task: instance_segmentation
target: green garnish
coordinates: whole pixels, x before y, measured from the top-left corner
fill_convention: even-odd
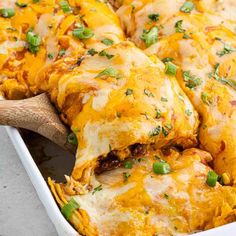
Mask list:
[[[52,60],[54,57],[52,53],[49,53],[48,56],[48,58]]]
[[[92,48],[88,50],[88,54],[92,56],[93,56],[98,53],[94,48]]]
[[[37,3],[41,1],[39,0],[33,0],[33,3]]]
[[[186,30],[182,28],[182,26],[183,20],[180,20],[176,22],[174,28],[175,26],[175,31],[178,33],[184,33],[185,31]]]
[[[191,116],[192,113],[191,110],[187,109],[186,108],[185,113],[187,116]]]
[[[68,2],[66,1],[62,1],[60,2],[59,3],[59,4],[64,13],[71,13],[72,11],[72,10]]]
[[[164,102],[168,102],[168,99],[164,97],[161,97],[161,101]]]
[[[158,126],[155,128],[151,131],[150,130],[149,136],[152,137],[159,135],[161,131],[161,126]]]
[[[156,118],[159,118],[157,119],[161,118],[161,111],[162,110],[158,109],[156,111]]]
[[[208,93],[204,92],[202,92],[201,95],[201,99],[205,104],[209,106],[209,104],[210,106],[213,102]]]
[[[128,88],[125,93],[126,96],[131,95],[133,94],[133,90]]]
[[[116,77],[116,79],[119,75],[117,70],[111,67],[107,68],[99,73],[95,78],[97,78],[105,76],[112,77]]]
[[[145,42],[146,46],[146,47],[150,47],[153,44],[157,42],[158,38],[158,28],[156,27],[154,27],[149,30],[144,29],[146,30],[144,30],[142,35],[141,35],[140,39]]]
[[[68,144],[69,143],[73,145],[78,145],[77,137],[76,137],[75,133],[71,132],[67,137]]]
[[[209,74],[209,77],[212,78],[213,78],[221,83],[225,85],[229,85],[231,87],[236,90],[236,82],[230,79],[229,79],[222,77],[219,76],[219,68],[220,64],[218,63],[217,63],[214,68],[214,71]]]
[[[103,190],[102,189],[102,185],[98,185],[100,186],[95,187],[92,193],[93,196],[96,192]]]
[[[218,179],[218,175],[213,171],[209,171],[208,173],[206,182],[208,186],[213,187],[215,186]]]
[[[4,8],[0,9],[0,16],[4,17],[5,18],[10,18],[14,16],[15,14],[15,12],[13,8]]]
[[[71,198],[69,202],[62,207],[61,211],[63,215],[64,215],[67,220],[69,220],[71,217],[74,211],[78,209],[81,206],[73,199],[75,198]]]
[[[15,5],[19,7],[24,8],[28,6],[26,5],[28,4],[24,3],[15,2]]]
[[[131,174],[126,172],[123,173],[124,181],[125,182],[127,182],[129,177],[131,176]]]
[[[156,174],[160,174],[164,175],[162,174],[167,174],[171,172],[171,169],[168,163],[164,162],[157,162],[153,163],[153,172]]]
[[[29,47],[30,52],[35,53],[37,53],[39,50],[41,42],[41,40],[40,36],[36,34],[30,30],[31,31],[28,31],[26,35],[27,43],[29,44],[28,49]]]
[[[224,44],[224,47],[222,51],[218,51],[216,54],[220,57],[225,56],[223,55],[229,54],[236,51],[236,50],[229,45],[228,44]]]
[[[193,89],[200,85],[201,85],[202,81],[201,79],[195,76],[190,74],[190,71],[184,71],[183,73],[184,81],[186,82],[185,85],[187,87],[191,89]]]
[[[60,56],[66,55],[65,54],[66,49],[65,51],[65,49],[61,49],[58,54]]]
[[[124,164],[124,168],[128,169],[132,169],[133,165],[133,163],[129,161],[126,161]]]
[[[114,44],[114,41],[110,39],[106,38],[100,41],[102,42],[102,43],[108,46],[110,46]]]
[[[114,57],[114,55],[110,54],[103,50],[103,52],[102,50],[99,54],[99,56],[104,56],[108,58],[106,59],[110,59]]]
[[[163,59],[162,60],[163,63],[170,62],[174,61],[174,58],[167,57]]]
[[[165,199],[169,199],[169,195],[165,193],[164,192],[164,197]]]
[[[181,6],[180,11],[185,13],[189,13],[193,10],[195,6],[193,2],[189,1],[187,1]]]
[[[172,125],[170,124],[168,124],[163,127],[162,128],[162,132],[165,137],[167,137],[169,133],[169,132],[172,128]]]
[[[153,93],[147,89],[144,89],[144,94],[148,96],[149,97],[154,97]]]
[[[73,36],[79,39],[89,39],[94,36],[94,35],[93,31],[89,28],[82,26],[81,27],[74,29],[72,33]]]
[[[169,75],[175,76],[177,71],[177,69],[176,65],[171,62],[166,62],[165,65],[165,73]]]
[[[156,22],[159,20],[160,14],[156,13],[152,13],[154,14],[149,14],[148,17],[151,21]]]

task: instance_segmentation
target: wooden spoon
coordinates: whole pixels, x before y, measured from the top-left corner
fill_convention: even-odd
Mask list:
[[[30,98],[22,100],[0,100],[0,125],[7,125],[19,128],[22,128],[30,130],[40,134],[65,149],[75,153],[76,147],[68,143],[67,139],[69,131],[65,125],[63,125],[58,116],[56,109],[52,106],[45,92],[43,94]]]

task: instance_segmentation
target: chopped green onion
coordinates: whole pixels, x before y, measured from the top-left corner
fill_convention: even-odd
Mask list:
[[[126,172],[123,173],[124,181],[125,182],[127,182],[129,177],[131,176],[131,174]]]
[[[156,174],[167,174],[171,172],[171,169],[168,163],[164,162],[156,162],[154,163],[153,164],[153,172]]]
[[[128,88],[125,93],[127,95],[125,96],[132,95],[133,94],[133,90]]]
[[[215,186],[218,179],[218,175],[213,171],[209,171],[208,173],[206,182],[208,186],[213,187]]]
[[[124,168],[128,169],[132,169],[133,164],[131,163],[133,162],[127,161],[124,163]]]
[[[63,215],[64,215],[67,220],[69,220],[70,219],[72,215],[75,210],[79,209],[80,205],[73,199],[75,198],[71,198],[69,202],[62,207],[61,211]]]
[[[167,58],[163,58],[162,61],[164,63],[168,62],[172,62],[174,59],[175,58],[165,57]]]
[[[148,18],[154,22],[157,22],[159,20],[160,14],[156,13],[152,14],[150,14],[149,13]]]
[[[27,43],[29,44],[29,48],[30,52],[35,53],[39,51],[39,47],[41,43],[41,39],[40,36],[31,31],[28,31],[26,35]]]
[[[48,58],[52,60],[54,57],[52,53],[49,53],[48,56]]]
[[[0,9],[0,16],[4,17],[5,18],[10,18],[14,16],[15,14],[15,12],[13,8],[4,8]]]
[[[93,31],[89,28],[87,28],[83,26],[80,27],[75,29],[74,29],[72,33],[74,37],[78,38],[79,39],[88,39],[94,36],[94,35]]]
[[[67,139],[68,143],[72,144],[73,145],[77,145],[78,143],[76,135],[72,132],[68,135]]]
[[[98,53],[94,48],[92,48],[88,50],[88,54],[92,56],[93,56]]]
[[[165,62],[165,73],[169,75],[175,76],[177,71],[177,69],[176,65],[171,62],[167,62],[166,64]]]
[[[191,110],[187,109],[186,108],[185,113],[187,116],[191,116],[192,113]]]
[[[150,47],[153,44],[157,42],[158,38],[158,28],[156,27],[154,27],[149,30],[144,30],[142,35],[141,35],[140,39],[145,42],[146,46],[146,47]]]
[[[114,41],[110,39],[106,38],[100,41],[102,42],[102,43],[108,46],[110,46],[114,44]]]
[[[41,1],[39,0],[33,0],[33,3],[37,3]]]
[[[99,54],[99,56],[104,56],[108,58],[106,59],[110,59],[114,57],[114,55],[110,54],[103,50],[103,52],[102,50]]]
[[[118,75],[118,74],[117,70],[113,69],[115,68],[109,67],[111,68],[107,68],[99,73],[95,78],[104,77],[102,76],[117,77]]]
[[[150,130],[149,136],[152,137],[159,135],[161,131],[161,126],[158,126],[155,128],[151,131]]]
[[[59,4],[64,13],[71,13],[72,11],[72,10],[68,2],[66,1],[61,1]]]
[[[168,99],[164,97],[161,97],[161,101],[164,102],[168,102]]]
[[[180,20],[176,22],[174,28],[175,26],[175,31],[178,33],[184,33],[185,31],[182,27],[183,20]]]
[[[156,117],[157,119],[161,118],[161,111],[162,110],[158,109],[156,111]]]
[[[193,89],[200,85],[201,85],[202,81],[201,79],[195,76],[190,74],[190,71],[184,71],[183,74],[184,81],[186,82],[185,85],[187,87],[191,89]]]
[[[209,106],[209,104],[210,106],[213,102],[208,93],[204,92],[202,92],[201,95],[201,99],[203,102],[204,103]]]
[[[224,44],[224,47],[222,51],[218,51],[216,54],[220,57],[221,57],[227,54],[231,54],[231,53],[236,51],[236,50],[229,45],[228,44]]]
[[[58,54],[60,57],[66,54],[65,53],[66,50],[62,48],[59,52]]]
[[[15,2],[15,5],[19,7],[24,8],[28,6],[26,5],[28,4],[24,3]]]
[[[102,189],[102,185],[98,185],[100,186],[95,187],[92,193],[93,196],[96,192],[103,190]]]
[[[185,13],[189,13],[193,10],[195,6],[193,2],[189,1],[187,1],[181,6],[180,11]]]

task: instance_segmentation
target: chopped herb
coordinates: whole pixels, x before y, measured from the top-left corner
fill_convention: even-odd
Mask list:
[[[209,171],[208,173],[206,182],[208,186],[213,187],[216,185],[218,179],[218,175],[213,171]]]
[[[128,169],[132,169],[133,165],[133,163],[129,161],[126,161],[124,164],[124,168]]]
[[[202,129],[206,129],[207,127],[207,125],[203,124],[202,127]]]
[[[183,94],[179,93],[178,96],[181,101],[184,101],[184,97]]]
[[[114,41],[110,39],[106,38],[100,41],[102,42],[102,43],[108,46],[110,46],[114,44]]]
[[[88,54],[92,56],[93,56],[98,53],[94,48],[92,48],[88,50]]]
[[[189,13],[193,10],[195,6],[193,2],[189,1],[187,1],[181,6],[180,11],[185,13]]]
[[[71,198],[69,202],[62,207],[61,211],[63,215],[64,215],[67,220],[69,220],[71,217],[74,211],[78,209],[81,206],[73,199],[75,198]]]
[[[81,27],[74,29],[72,33],[74,37],[75,37],[79,39],[88,39],[94,36],[94,35],[93,31],[89,28],[82,26]]]
[[[167,137],[169,133],[169,132],[172,128],[172,125],[171,124],[167,124],[163,127],[162,128],[162,132],[165,137]]]
[[[188,109],[187,110],[186,108],[185,113],[187,116],[191,116],[192,112]]]
[[[68,2],[66,1],[62,1],[60,2],[59,3],[59,4],[64,13],[71,13],[72,11],[72,10]]]
[[[69,143],[73,145],[78,145],[77,137],[76,137],[75,133],[71,132],[67,137],[68,144]]]
[[[24,8],[28,6],[26,5],[28,4],[24,3],[15,2],[15,5],[19,7]]]
[[[132,95],[133,94],[133,90],[128,88],[125,93],[127,95],[125,96]]]
[[[141,35],[140,39],[145,42],[146,46],[146,47],[150,47],[153,44],[157,42],[158,38],[158,28],[156,27],[154,27],[149,30],[144,29],[146,30],[144,30],[142,35]]]
[[[214,68],[214,71],[209,74],[210,79],[211,77],[223,84],[225,85],[229,85],[231,87],[236,90],[236,82],[230,79],[229,79],[222,77],[219,76],[219,67],[220,65],[221,64],[217,63]]]
[[[48,58],[52,60],[54,57],[52,53],[50,53],[46,56],[48,56]]]
[[[164,194],[164,198],[169,199],[169,195],[165,193]]]
[[[33,0],[33,3],[37,3],[41,1],[39,0]]]
[[[161,111],[162,110],[158,109],[156,111],[156,117],[157,119],[161,118]]]
[[[170,62],[171,62],[175,59],[173,58],[167,57],[163,59],[162,60],[163,63]]]
[[[144,94],[148,96],[149,97],[154,97],[153,93],[147,89],[144,89]]]
[[[160,14],[156,13],[152,14],[149,14],[148,17],[151,21],[156,22],[159,20]]]
[[[149,136],[152,137],[159,135],[161,131],[161,126],[158,126],[155,128],[151,131],[150,130]]]
[[[103,50],[103,52],[102,50],[99,54],[99,56],[104,56],[108,58],[106,59],[110,59],[114,57],[114,55],[110,54]]]
[[[118,73],[117,70],[111,67],[110,67],[108,68],[107,68],[99,73],[95,78],[99,78],[104,76],[113,77],[118,77]]]
[[[65,51],[67,51],[65,49],[61,49],[58,54],[60,57],[65,55]]]
[[[124,182],[127,182],[129,177],[131,176],[131,174],[126,172],[123,173]]]
[[[178,33],[184,33],[185,31],[182,27],[183,20],[180,20],[176,22],[174,28],[175,26],[175,31]]]
[[[185,85],[187,87],[191,89],[193,89],[200,85],[201,85],[202,81],[201,79],[195,76],[190,74],[190,71],[184,71],[183,73],[184,81],[186,82]]]
[[[230,53],[235,52],[235,49],[230,46],[231,45],[225,44],[224,43],[224,47],[222,51],[218,51],[216,54],[220,57],[221,57],[227,54],[232,54]]]
[[[30,30],[31,31],[28,31],[26,35],[27,43],[29,44],[29,48],[30,52],[35,53],[37,53],[39,50],[41,42],[41,40],[40,36],[36,34]]]
[[[166,174],[170,173],[171,169],[168,163],[164,162],[156,162],[154,163],[153,164],[153,172],[156,174]]]
[[[10,18],[14,16],[15,14],[15,12],[13,8],[4,8],[0,9],[0,16],[4,17],[5,18]]]
[[[175,76],[177,71],[177,69],[176,65],[171,62],[166,62],[165,65],[165,73],[169,75]]]
[[[212,100],[209,96],[208,93],[204,92],[202,92],[201,95],[201,99],[205,104],[209,106],[210,105],[214,102]]]
[[[102,189],[102,185],[98,185],[100,186],[95,187],[92,193],[93,196],[96,192],[103,190]]]
[[[184,32],[183,38],[185,39],[189,39],[191,37],[185,33]]]
[[[164,102],[168,102],[168,99],[164,97],[161,97],[161,101]]]

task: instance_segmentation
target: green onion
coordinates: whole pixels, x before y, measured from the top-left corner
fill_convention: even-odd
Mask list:
[[[80,27],[75,29],[74,29],[72,33],[74,37],[78,38],[79,39],[88,39],[94,36],[94,34],[92,30],[83,26]]]
[[[191,110],[187,109],[186,108],[185,113],[187,116],[191,116],[192,113]]]
[[[209,106],[209,104],[210,106],[213,102],[208,93],[204,92],[202,92],[201,95],[201,99],[203,102],[204,103]]]
[[[133,90],[128,88],[125,93],[127,95],[125,96],[132,95],[133,94]]]
[[[88,50],[88,54],[92,56],[93,56],[98,53],[94,48],[92,48]]]
[[[174,28],[175,26],[175,31],[178,33],[184,33],[185,31],[182,27],[183,20],[180,20],[176,22]]]
[[[222,51],[218,51],[216,54],[220,57],[221,57],[227,54],[232,54],[230,53],[235,52],[235,49],[230,46],[231,45],[225,44],[224,43],[224,47]]]
[[[78,143],[76,135],[72,132],[68,135],[67,139],[68,143],[72,144],[73,145],[78,145]]]
[[[144,94],[148,96],[149,97],[154,97],[153,93],[149,90],[148,89],[144,89]]]
[[[201,85],[202,81],[201,79],[195,76],[190,74],[190,71],[184,71],[183,74],[184,81],[186,82],[185,85],[187,87],[191,89],[193,89],[200,85]]]
[[[110,46],[114,44],[114,41],[110,39],[106,38],[100,41],[102,42],[102,43],[108,46]]]
[[[96,192],[103,190],[102,189],[102,185],[98,185],[100,186],[95,187],[92,193],[93,196]]]
[[[164,63],[168,62],[172,62],[174,59],[175,58],[165,57],[167,58],[163,58],[162,61]]]
[[[168,102],[168,99],[164,97],[161,97],[161,101],[164,102]]]
[[[75,198],[71,198],[69,202],[62,207],[61,211],[63,215],[64,215],[67,220],[69,220],[71,217],[74,211],[78,209],[81,206],[73,199]]]
[[[52,53],[50,53],[46,56],[48,56],[48,58],[52,60],[54,57]]]
[[[162,110],[158,109],[156,111],[156,117],[157,119],[161,118],[161,111]]]
[[[156,162],[154,163],[153,164],[153,172],[156,174],[166,174],[170,173],[171,169],[168,163],[164,162]]]
[[[152,14],[149,14],[148,17],[151,21],[156,22],[159,20],[160,14],[156,13]]]
[[[9,18],[14,16],[15,14],[15,12],[13,8],[3,8],[1,9],[0,10],[0,15],[5,18]]]
[[[165,73],[169,75],[175,76],[177,71],[177,69],[176,65],[171,62],[167,62],[166,64],[165,62]]]
[[[129,177],[131,176],[131,174],[126,172],[123,173],[124,181],[125,182],[127,182]]]
[[[189,13],[193,10],[195,6],[193,2],[189,1],[187,1],[181,6],[180,11],[185,13]]]
[[[62,48],[59,52],[58,54],[60,57],[66,54],[65,53],[66,50]]]
[[[115,68],[109,67],[111,68],[107,68],[99,73],[95,78],[104,77],[102,76],[117,77],[118,75],[118,74],[117,70],[113,69]]]
[[[208,186],[213,187],[215,186],[218,179],[218,175],[213,171],[209,171],[208,173],[206,182]]]
[[[133,162],[127,161],[124,163],[124,168],[128,169],[132,169],[133,164],[131,163]]]
[[[158,28],[156,27],[154,27],[149,30],[144,30],[142,35],[141,35],[140,39],[145,42],[146,46],[146,47],[150,47],[153,44],[157,42],[158,38]]]
[[[33,0],[33,3],[37,3],[41,1],[39,0]]]
[[[66,1],[61,1],[59,4],[64,13],[71,13],[72,11],[72,10],[68,2]]]
[[[15,2],[15,5],[19,7],[24,8],[28,6],[26,5],[28,4],[24,3]]]
[[[110,54],[103,50],[103,52],[102,50],[99,54],[99,56],[104,56],[108,58],[106,59],[110,59],[114,57],[114,55]]]
[[[39,35],[37,35],[33,32],[32,31],[28,31],[26,35],[26,39],[28,44],[29,44],[29,48],[30,52],[35,53],[39,51],[39,47],[41,43],[41,39]]]
[[[158,126],[155,128],[151,131],[150,130],[149,136],[152,137],[159,135],[161,131],[161,126]]]

